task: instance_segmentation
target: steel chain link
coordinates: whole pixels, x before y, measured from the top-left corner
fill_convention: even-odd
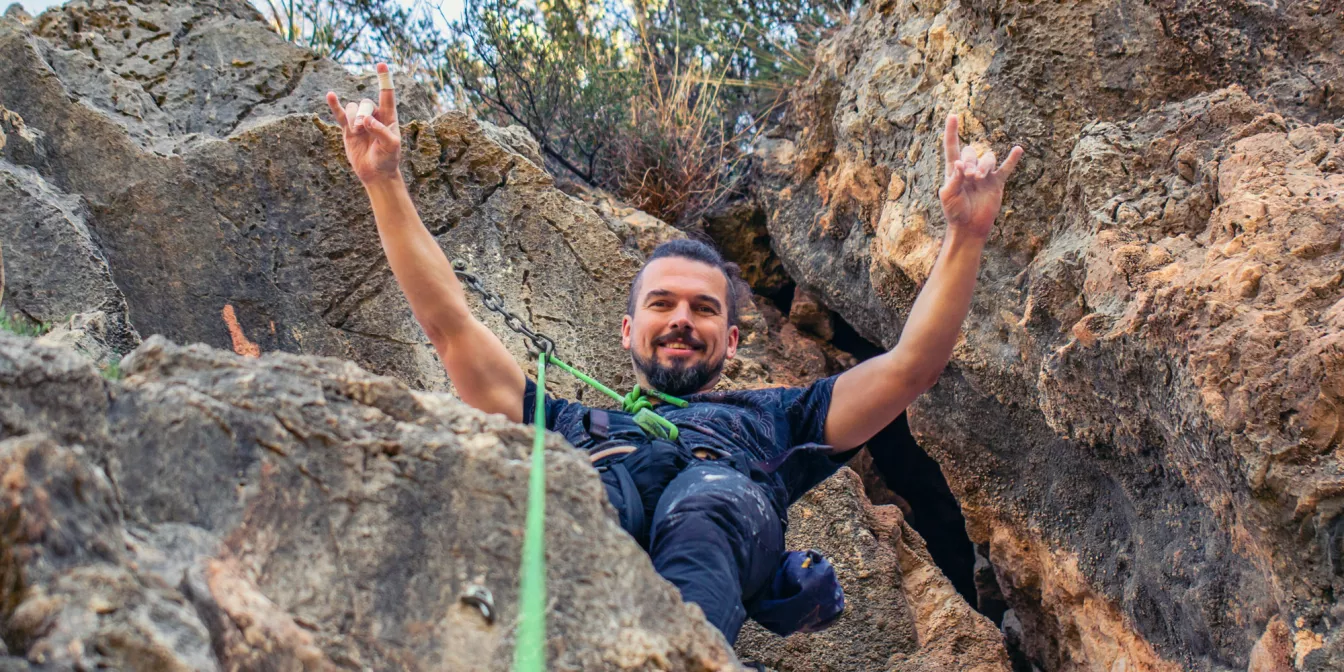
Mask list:
[[[555,343],[553,339],[534,331],[517,315],[508,310],[502,298],[498,295],[489,291],[477,275],[469,272],[465,261],[459,259],[452,262],[454,272],[463,285],[480,295],[483,306],[488,310],[500,314],[507,328],[527,338],[529,350],[534,354],[545,353],[552,358],[555,354]]]

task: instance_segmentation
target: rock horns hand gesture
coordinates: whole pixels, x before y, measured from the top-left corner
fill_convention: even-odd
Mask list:
[[[977,158],[974,148],[962,146],[958,137],[958,117],[951,113],[947,119],[944,139],[946,164],[945,181],[939,193],[945,217],[950,228],[983,238],[987,236],[1001,206],[1005,184],[1023,155],[1023,148],[1015,145],[1001,166],[995,167],[996,158],[992,150]]]
[[[397,116],[394,90],[390,88],[381,88],[377,107],[368,99],[364,99],[358,104],[349,101],[343,109],[336,94],[332,92],[326,93],[326,99],[336,121],[342,127],[344,145],[350,165],[358,177],[366,186],[378,181],[392,179],[400,180],[400,160],[401,138]],[[388,67],[384,62],[376,65],[380,79],[390,82]]]

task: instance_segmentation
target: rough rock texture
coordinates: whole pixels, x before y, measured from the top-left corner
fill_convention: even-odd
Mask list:
[[[107,315],[100,310],[72,315],[68,320],[53,325],[49,331],[36,339],[41,344],[72,348],[103,368],[111,367],[119,364],[121,356],[125,351],[115,345],[115,341],[110,338]]]
[[[1011,141],[1027,148],[989,246],[972,312],[948,372],[909,412],[919,443],[938,459],[963,504],[973,540],[987,546],[1028,660],[1043,669],[1248,669],[1291,649],[1293,670],[1344,668],[1344,631],[1336,596],[1344,587],[1344,462],[1340,458],[1344,258],[1340,238],[1344,225],[1344,3],[1324,2],[917,3],[889,0],[872,4],[821,49],[817,71],[795,96],[790,126],[761,144],[757,193],[783,266],[869,340],[891,347],[913,298],[932,267],[944,227],[935,194],[942,177],[941,120],[950,112],[961,114],[964,140],[1005,152]]]
[[[755,292],[772,298],[780,294],[785,288],[793,285],[793,281],[785,272],[779,260],[770,247],[770,237],[764,216],[749,200],[733,200],[715,208],[702,217],[699,223],[704,232],[724,255],[738,264],[742,277]]]
[[[75,347],[125,383],[107,382],[71,351],[0,339],[0,463],[7,471],[4,517],[25,523],[6,532],[1,632],[8,648],[0,668],[243,669],[506,669],[510,656],[527,430],[469,412],[445,395],[443,370],[392,279],[378,244],[367,199],[347,167],[336,128],[323,122],[325,90],[356,97],[373,83],[278,40],[242,0],[134,3],[78,0],[30,20],[13,11],[0,25],[0,171],[10,192],[0,202],[0,241],[11,288],[5,305],[60,325],[42,341]],[[401,81],[407,180],[424,220],[450,257],[463,258],[516,313],[557,340],[563,357],[620,389],[634,380],[616,335],[629,281],[652,244],[682,233],[615,202],[570,198],[556,188],[528,134],[448,113],[431,120],[429,100]],[[555,451],[551,484],[552,669],[735,669],[723,641],[648,568],[648,561],[614,526],[589,468]],[[802,384],[850,365],[854,360],[819,338],[825,312],[795,324],[768,301],[744,306],[744,343],[724,386]],[[919,655],[926,647],[870,630],[871,622],[852,619],[869,656]],[[495,623],[459,597],[476,585],[493,591]],[[498,315],[479,312],[526,364],[521,340],[508,334]],[[183,349],[152,337],[117,368],[113,360],[138,344],[139,334],[205,344]],[[863,608],[890,609],[878,600],[912,600],[891,581]],[[567,376],[555,376],[551,392],[582,399],[586,390]],[[366,374],[352,363],[276,353],[334,355],[401,382]],[[942,591],[920,591],[938,611]]]
[[[4,520],[0,599],[8,650],[45,669],[404,669],[509,670],[517,613],[516,562],[520,551],[531,435],[527,428],[476,412],[443,393],[416,393],[394,379],[372,375],[344,361],[280,353],[253,360],[201,346],[179,347],[155,336],[127,358],[123,382],[108,382],[72,351],[0,336],[0,506]],[[645,554],[617,525],[594,472],[558,439],[548,451],[549,670],[737,670],[723,639],[655,573]],[[460,597],[480,587],[491,594],[491,617]]]
[[[797,671],[890,670],[904,672],[1006,672],[1010,669],[999,631],[988,619],[974,612],[933,563],[922,541],[904,522],[896,506],[872,506],[863,493],[863,482],[852,470],[843,469],[794,504],[789,513],[791,523],[786,542],[790,547],[819,549],[833,564],[846,594],[847,609],[834,626],[822,632],[782,638],[750,622],[736,645],[740,655],[784,672]]]
[[[103,313],[105,341],[117,352],[127,352],[140,342],[139,336],[129,322],[125,297],[113,281],[105,257],[90,233],[82,202],[52,186],[33,169],[12,164],[8,159],[22,160],[43,153],[41,135],[26,127],[20,116],[0,107],[0,239],[4,245],[4,308],[8,315],[40,324],[66,320],[78,313],[97,311]]]
[[[321,96],[329,87],[348,97],[369,89],[371,78],[358,78],[274,37],[251,7],[241,2],[123,4],[100,1],[71,3],[34,20],[32,34],[14,21],[0,20],[0,102],[40,136],[42,150],[5,156],[33,170],[58,194],[77,196],[87,207],[86,221],[131,309],[129,322],[139,332],[248,352],[283,350],[340,356],[430,390],[447,385],[441,366],[406,304],[380,251],[366,195],[346,164],[337,128],[308,113],[326,108]],[[616,386],[632,382],[620,350],[594,346],[617,332],[620,313],[590,310],[593,305],[619,305],[639,261],[589,208],[552,188],[550,176],[535,163],[536,149],[515,131],[493,128],[453,112],[425,122],[429,106],[412,94],[399,108],[406,125],[405,173],[425,222],[449,254],[486,273],[509,307],[555,338],[567,359],[589,369],[617,372]],[[572,381],[559,381],[558,391],[577,393]],[[493,328],[503,329],[500,317],[482,314]],[[523,343],[511,337],[507,343],[523,355]]]

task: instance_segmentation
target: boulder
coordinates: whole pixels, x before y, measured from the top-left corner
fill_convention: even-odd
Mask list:
[[[95,311],[102,314],[102,340],[114,352],[126,353],[138,345],[141,338],[130,323],[126,299],[112,279],[107,260],[91,235],[82,201],[55,188],[31,168],[20,167],[0,159],[0,239],[3,243],[3,308],[9,316],[36,324],[51,324],[69,320],[73,315]],[[21,119],[12,116],[18,128],[11,131],[23,132]],[[0,115],[8,113],[0,107]]]
[[[1247,670],[1253,649],[1278,651],[1291,640],[1296,670],[1344,666],[1339,624],[1341,493],[1339,358],[1341,282],[1341,129],[1344,112],[1344,4],[1326,3],[915,3],[891,0],[868,5],[819,50],[818,68],[793,97],[788,126],[759,144],[754,194],[765,210],[774,249],[790,275],[868,339],[893,347],[911,304],[932,268],[944,230],[936,192],[943,175],[942,119],[959,113],[965,143],[1003,155],[1013,142],[1027,148],[988,244],[970,317],[946,374],[909,412],[911,429],[941,466],[962,504],[973,541],[986,547],[1029,662],[1043,669]]]
[[[381,254],[367,197],[346,164],[338,129],[311,112],[326,109],[321,96],[329,87],[348,97],[368,89],[371,78],[357,77],[275,37],[248,4],[226,2],[131,4],[97,1],[72,3],[39,16],[33,34],[12,21],[0,22],[0,50],[9,66],[0,76],[0,102],[42,137],[43,152],[15,156],[56,190],[77,197],[87,206],[86,222],[132,310],[130,324],[140,332],[249,352],[280,350],[340,356],[427,389],[444,389],[448,383],[432,348],[416,323]],[[592,307],[621,305],[639,261],[589,208],[557,191],[523,141],[498,142],[516,136],[454,112],[427,121],[428,106],[412,97],[401,105],[406,143],[404,171],[424,220],[449,255],[486,274],[508,309],[557,339],[563,357],[623,388],[634,381],[620,350],[594,345],[616,335],[621,313]],[[503,332],[503,319],[475,305],[489,325]],[[520,338],[505,338],[522,360],[526,353]],[[560,380],[558,390],[578,394],[574,381]]]
[[[13,653],[44,669],[404,669],[509,670],[518,615],[517,577],[528,477],[531,430],[471,409],[447,394],[412,391],[396,379],[373,375],[341,360],[283,354],[247,358],[201,346],[180,347],[154,336],[127,358],[122,381],[105,381],[91,365],[71,351],[0,335],[0,464],[6,555],[0,563],[5,640]],[[646,555],[620,528],[591,467],[554,437],[547,451],[548,670],[738,670],[722,637],[655,572]]]

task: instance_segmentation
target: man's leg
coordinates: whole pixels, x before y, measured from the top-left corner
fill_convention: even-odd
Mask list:
[[[710,622],[722,632],[730,644],[734,643],[746,616],[744,597],[751,597],[771,579],[783,549],[783,529],[773,507],[762,488],[731,466],[713,461],[703,461],[691,465],[670,483],[659,500],[652,521],[649,554],[658,573],[679,588],[684,600],[698,604]]]

